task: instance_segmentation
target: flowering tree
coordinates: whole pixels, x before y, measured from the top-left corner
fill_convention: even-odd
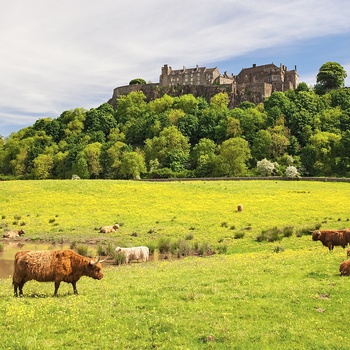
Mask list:
[[[286,168],[285,175],[288,178],[299,178],[300,176],[300,175],[296,167],[294,166],[289,166]]]
[[[260,161],[257,162],[257,172],[263,176],[268,176],[272,174],[275,169],[275,167],[274,163],[270,162],[265,158]]]

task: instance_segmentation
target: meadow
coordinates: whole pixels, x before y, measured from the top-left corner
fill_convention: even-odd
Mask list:
[[[217,254],[209,256],[190,256],[179,259],[163,260],[104,267],[104,279],[97,281],[84,277],[77,284],[79,295],[74,297],[71,285],[62,283],[58,297],[53,297],[53,283],[28,282],[24,287],[24,298],[14,298],[10,278],[0,279],[0,324],[2,349],[284,349],[349,349],[350,336],[346,329],[347,319],[347,302],[350,297],[349,278],[339,276],[339,264],[346,259],[346,251],[337,246],[331,253],[319,242],[312,242],[310,234],[296,235],[297,230],[313,227],[318,224],[324,229],[349,227],[350,214],[346,204],[350,194],[350,186],[346,183],[291,181],[180,181],[164,183],[129,181],[60,181],[49,180],[45,181],[12,181],[0,183],[0,234],[8,228],[14,229],[23,228],[26,232],[25,238],[32,241],[69,242],[97,242],[122,246],[151,245],[156,246],[160,239],[176,240],[191,236],[191,244],[207,242]],[[276,227],[293,227],[293,235],[273,242],[256,240],[261,232]],[[98,227],[120,223],[120,229],[112,234],[100,235]],[[237,204],[243,204],[243,212],[237,212]]]

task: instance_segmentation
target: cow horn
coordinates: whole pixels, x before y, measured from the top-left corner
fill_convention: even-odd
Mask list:
[[[102,263],[107,260],[105,259],[98,262]]]
[[[96,263],[100,262],[100,256],[97,261],[93,262],[95,261],[91,260],[90,263],[92,265],[98,264]]]

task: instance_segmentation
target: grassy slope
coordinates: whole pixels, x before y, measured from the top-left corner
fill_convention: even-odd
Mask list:
[[[346,254],[342,248],[336,248],[331,254],[318,242],[312,242],[310,236],[285,238],[280,243],[258,243],[253,239],[264,229],[292,225],[297,229],[323,221],[323,227],[345,228],[349,214],[346,204],[350,187],[343,183],[280,182],[270,181],[149,183],[113,181],[44,181],[40,182],[0,182],[0,215],[5,216],[0,223],[8,223],[13,229],[14,216],[20,217],[29,238],[97,238],[101,236],[93,228],[118,221],[124,223],[121,229],[109,237],[111,241],[126,244],[145,244],[164,236],[183,237],[190,231],[194,234],[194,240],[201,241],[206,240],[214,246],[225,243],[229,248],[229,255],[216,255],[205,258],[189,258],[173,261],[154,262],[105,269],[105,278],[99,282],[85,277],[78,283],[79,297],[72,295],[71,286],[62,284],[59,298],[52,298],[53,284],[30,282],[25,285],[24,292],[26,297],[19,299],[12,298],[11,280],[0,280],[0,299],[2,342],[3,348],[16,349],[69,348],[100,349],[114,348],[145,349],[155,348],[164,349],[347,349],[350,339],[345,327],[347,313],[346,305],[350,295],[348,278],[339,278],[338,269]],[[233,239],[234,233],[248,226],[252,228],[239,240]],[[276,244],[286,249],[278,254],[273,251]],[[238,203],[244,204],[244,211],[237,214],[236,209]],[[131,232],[138,232],[138,237],[132,237]]]

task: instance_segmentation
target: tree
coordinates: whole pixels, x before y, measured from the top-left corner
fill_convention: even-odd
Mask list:
[[[247,141],[243,139],[238,137],[229,139],[223,142],[219,150],[219,163],[220,171],[223,176],[242,176],[246,175],[247,169],[247,162],[250,158],[250,150]]]
[[[126,152],[122,158],[121,160],[120,169],[120,174],[125,177],[128,178],[136,179],[140,179],[140,175],[143,173],[146,173],[146,169],[144,157],[140,152]]]
[[[214,141],[209,139],[203,138],[194,147],[191,155],[192,159],[193,166],[195,169],[195,173],[197,177],[213,176],[216,158],[217,158],[216,153],[216,145]]]
[[[152,139],[147,139],[145,142],[145,150],[146,162],[149,164],[150,161],[156,159],[159,161],[160,168],[165,167],[169,168],[173,171],[181,171],[185,169],[185,166],[189,158],[190,145],[187,137],[186,137],[174,126],[166,128],[160,132],[159,137],[155,137]]]
[[[146,84],[146,81],[144,79],[140,78],[136,78],[132,80],[129,83],[129,85]]]
[[[41,154],[33,160],[33,167],[34,177],[37,179],[46,179],[50,177],[52,168],[53,168],[53,159],[52,155],[48,154]]]
[[[97,142],[90,144],[85,147],[84,150],[86,157],[86,159],[88,166],[89,173],[96,178],[98,177],[102,170],[100,159],[102,146],[103,145],[98,142]]]
[[[275,164],[270,161],[269,161],[265,158],[260,161],[257,162],[257,172],[262,175],[265,176],[267,176],[272,175],[272,174],[275,169]]]
[[[347,75],[345,70],[339,63],[335,62],[327,62],[321,66],[317,75],[316,80],[317,84],[316,84],[315,88],[318,93],[323,93],[331,90],[340,88],[344,86],[344,82]]]

